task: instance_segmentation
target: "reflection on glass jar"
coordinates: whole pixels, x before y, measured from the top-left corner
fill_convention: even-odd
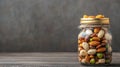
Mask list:
[[[109,30],[109,18],[81,18],[81,23],[80,27],[81,31],[78,35],[78,57],[79,61],[83,64],[110,64],[110,63],[112,60],[112,49],[111,44],[112,36]]]

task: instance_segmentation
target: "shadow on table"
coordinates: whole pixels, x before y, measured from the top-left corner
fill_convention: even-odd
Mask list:
[[[120,66],[120,63],[111,63],[113,64],[107,65],[108,66]]]

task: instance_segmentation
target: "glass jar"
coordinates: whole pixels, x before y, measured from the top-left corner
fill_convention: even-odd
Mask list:
[[[79,28],[81,29],[81,31],[78,36],[78,56],[79,62],[81,62],[83,64],[95,65],[102,64],[110,64],[112,60],[112,51],[111,44],[112,36],[109,29],[110,25],[109,27],[109,18],[81,18],[80,24],[81,22],[81,24]]]

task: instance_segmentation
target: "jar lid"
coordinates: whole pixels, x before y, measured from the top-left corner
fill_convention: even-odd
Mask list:
[[[105,24],[109,25],[109,18],[81,18],[80,20],[80,24],[104,24],[107,25]]]

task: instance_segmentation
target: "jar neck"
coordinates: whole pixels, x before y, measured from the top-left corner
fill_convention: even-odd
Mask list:
[[[102,24],[82,24],[78,27],[80,28],[84,28],[97,27],[101,27],[110,28],[110,25],[106,24],[108,25]]]

